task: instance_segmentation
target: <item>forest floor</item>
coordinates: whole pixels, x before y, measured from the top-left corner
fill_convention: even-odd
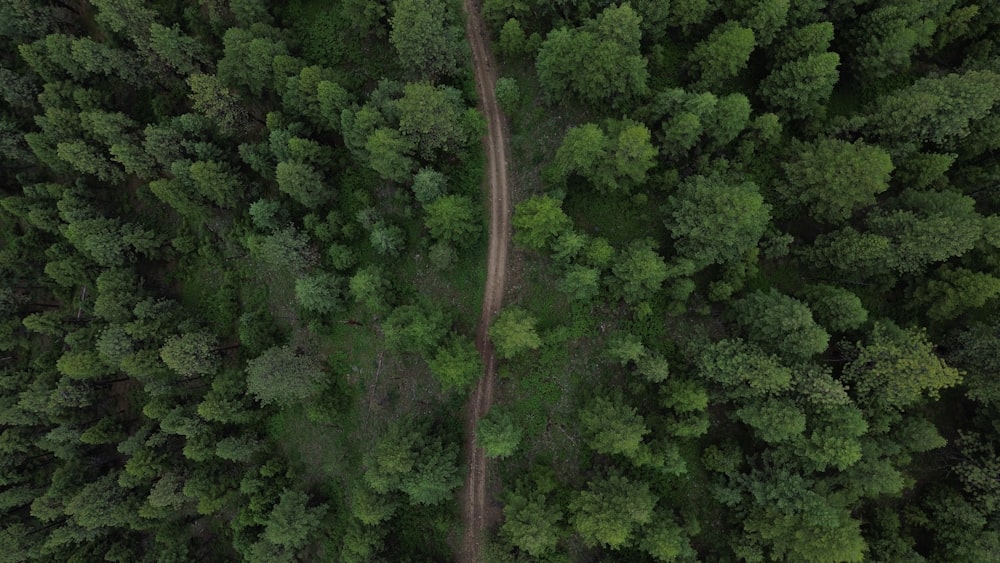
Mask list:
[[[508,248],[511,233],[510,220],[510,190],[507,179],[508,138],[505,121],[495,96],[496,67],[481,16],[481,7],[476,0],[464,0],[467,39],[472,49],[474,69],[480,109],[487,121],[487,134],[484,141],[487,158],[487,177],[490,201],[490,222],[486,280],[481,317],[477,330],[476,343],[485,367],[484,373],[467,402],[465,418],[465,451],[468,474],[462,490],[462,518],[464,531],[458,561],[478,562],[484,534],[499,518],[499,511],[490,509],[487,488],[487,462],[483,450],[476,444],[475,433],[477,421],[489,411],[493,398],[496,374],[496,356],[487,333],[490,324],[502,305],[507,270]]]

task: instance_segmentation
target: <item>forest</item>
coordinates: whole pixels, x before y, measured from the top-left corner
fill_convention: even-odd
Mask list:
[[[989,562],[1000,555],[1000,1],[973,0],[0,0],[0,563],[15,562],[597,562]],[[497,287],[493,261],[499,193],[510,202],[511,241]],[[470,501],[473,452],[486,456],[484,501]],[[483,417],[471,408],[488,384]],[[500,193],[490,163],[507,171]],[[495,311],[489,286],[504,292]]]

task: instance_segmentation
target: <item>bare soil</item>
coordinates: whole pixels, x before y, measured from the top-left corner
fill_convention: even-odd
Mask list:
[[[464,0],[464,8],[467,13],[466,34],[472,53],[480,109],[487,121],[487,134],[483,140],[487,159],[487,178],[490,200],[490,221],[486,284],[483,299],[482,312],[476,335],[476,343],[485,367],[484,373],[468,400],[465,413],[465,452],[468,474],[462,490],[462,518],[464,531],[457,561],[477,563],[485,533],[499,518],[499,511],[492,509],[488,496],[488,465],[483,451],[476,442],[475,431],[477,421],[488,412],[492,403],[496,374],[496,359],[493,346],[488,337],[487,330],[502,304],[505,286],[510,235],[510,190],[507,177],[508,138],[505,119],[495,98],[496,68],[481,14],[481,6],[477,0]]]

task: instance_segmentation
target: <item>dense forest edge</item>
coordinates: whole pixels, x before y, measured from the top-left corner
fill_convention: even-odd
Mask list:
[[[508,119],[512,241],[501,308],[485,333],[498,361],[492,407],[473,432],[490,466],[485,501],[491,522],[477,561],[787,561],[986,562],[1000,554],[1000,385],[1000,158],[1000,4],[983,0],[483,0],[478,4],[495,58],[495,98]],[[490,213],[486,132],[462,0],[0,0],[0,483],[0,562],[452,561],[462,555],[468,429],[464,409],[487,368],[476,345],[480,318],[490,318],[487,267]]]

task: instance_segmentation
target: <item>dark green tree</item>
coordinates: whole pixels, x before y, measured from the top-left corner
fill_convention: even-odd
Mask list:
[[[665,222],[675,239],[675,247],[680,255],[702,265],[731,262],[741,259],[753,250],[764,233],[770,219],[770,205],[766,204],[754,183],[747,181],[736,183],[715,177],[693,176],[685,181],[677,192],[668,199],[672,210]]]
[[[550,32],[539,50],[536,65],[539,80],[550,102],[557,102],[572,93],[591,105],[609,102],[619,105],[646,94],[648,74],[646,59],[640,54],[641,18],[628,4],[606,8],[595,20],[589,20],[583,27],[575,29],[560,28]]]
[[[330,379],[320,359],[314,355],[289,345],[272,347],[259,356],[247,362],[247,389],[264,405],[275,404],[280,407],[290,406],[316,396],[328,385]]]
[[[735,79],[741,70],[745,68],[756,45],[755,34],[753,30],[741,26],[735,22],[728,22],[719,26],[703,41],[694,47],[691,53],[690,60],[697,69],[698,81],[696,85],[698,89],[715,90],[723,88],[728,81]]]
[[[327,509],[325,504],[310,507],[309,497],[306,493],[287,488],[281,495],[278,502],[267,518],[262,536],[271,543],[282,546],[290,550],[295,551],[314,541],[315,535],[321,525],[323,516]]]
[[[803,146],[794,159],[783,165],[788,184],[782,190],[790,200],[805,204],[809,208],[811,216],[819,221],[836,224],[849,219],[855,210],[874,205],[877,195],[887,190],[890,174],[893,170],[893,164],[888,153],[880,147],[868,145],[860,141],[850,143],[835,139],[822,139],[814,144]]]
[[[750,341],[757,343],[766,349],[792,359],[807,359],[826,350],[829,342],[829,334],[816,323],[808,306],[796,299],[773,290],[767,292],[757,291],[733,303],[732,310],[737,321],[744,329]]]
[[[276,179],[280,190],[308,208],[318,207],[328,202],[333,196],[333,188],[327,185],[321,172],[309,164],[295,161],[282,161],[277,164],[276,171]]]
[[[180,375],[185,377],[189,376],[212,375],[218,371],[221,362],[215,347],[216,338],[208,333],[199,331],[185,333],[169,337],[160,350],[160,357],[168,367]]]
[[[803,119],[821,115],[839,79],[840,56],[836,53],[824,52],[787,62],[775,68],[760,84],[758,91],[775,112],[792,119]]]
[[[448,4],[442,0],[395,0],[392,5],[391,30],[389,36],[390,43],[396,48],[402,66],[429,78],[448,77],[456,74],[466,56],[461,27],[454,25]]]

